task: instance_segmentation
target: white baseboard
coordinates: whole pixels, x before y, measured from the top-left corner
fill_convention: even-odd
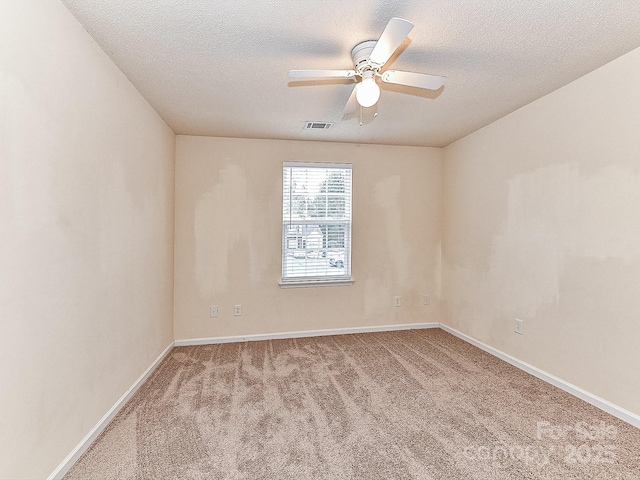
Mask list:
[[[59,480],[67,473],[79,458],[89,447],[98,436],[126,403],[146,380],[174,346],[172,341],[164,350],[120,398],[93,428],[49,476],[46,480]]]
[[[559,378],[485,344],[444,324],[435,323],[405,324],[317,330],[220,337],[201,338],[177,340],[169,345],[164,350],[106,414],[52,473],[46,480],[59,480],[66,474],[77,460],[81,456],[166,356],[173,346],[188,346],[266,340],[296,338],[404,330],[439,328],[524,371],[533,375],[542,380],[563,390],[588,403],[640,429],[640,416],[592,394]]]
[[[175,341],[175,346],[187,346],[254,341],[297,338],[349,334],[379,332],[417,329],[440,328],[440,323],[416,323],[414,324],[407,324],[343,328],[304,331],[286,332],[267,334],[256,334],[240,336],[213,337],[205,338],[184,339]]]
[[[569,393],[578,398],[622,420],[640,429],[640,416],[586,391],[559,378],[542,370],[483,343],[475,339],[448,326],[441,324],[440,328],[494,356],[538,378]]]

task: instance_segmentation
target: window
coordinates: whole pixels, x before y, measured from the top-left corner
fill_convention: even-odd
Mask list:
[[[351,283],[351,229],[352,169],[350,164],[312,163],[287,163],[283,164],[283,219],[282,242],[282,285],[344,283]]]

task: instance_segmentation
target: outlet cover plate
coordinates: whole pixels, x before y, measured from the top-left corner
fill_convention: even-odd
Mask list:
[[[519,319],[516,318],[514,321],[514,332],[518,334],[522,335],[524,334],[523,327],[523,320]]]

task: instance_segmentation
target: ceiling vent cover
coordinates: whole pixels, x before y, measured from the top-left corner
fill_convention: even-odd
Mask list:
[[[309,122],[305,122],[305,125],[304,129],[319,130],[326,130],[330,129],[333,125],[333,123],[325,122],[313,122],[307,121]]]

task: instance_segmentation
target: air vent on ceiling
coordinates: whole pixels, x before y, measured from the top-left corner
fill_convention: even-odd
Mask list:
[[[304,129],[321,130],[326,130],[332,127],[333,123],[325,122],[306,122],[305,125]]]

